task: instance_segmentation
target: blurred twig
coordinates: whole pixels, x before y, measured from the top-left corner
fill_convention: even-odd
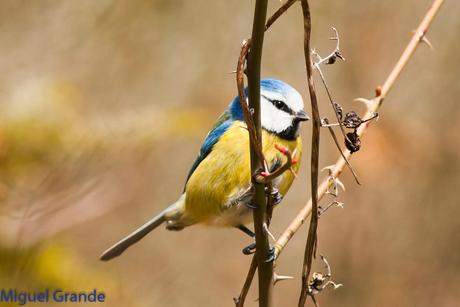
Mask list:
[[[405,50],[382,86],[377,88],[376,92],[377,94],[375,98],[369,100],[365,99],[367,110],[361,118],[371,118],[381,106],[384,99],[393,86],[401,72],[408,62],[418,46],[420,42],[423,42],[427,31],[436,14],[445,0],[434,0],[430,8],[415,32]],[[275,246],[276,250],[276,255],[278,258],[284,248],[306,219],[312,212],[312,199],[310,199],[297,215],[279,238]],[[338,178],[346,165],[345,158],[349,159],[351,155],[350,150],[344,149],[343,154],[345,157],[340,157],[332,167],[331,175]],[[329,180],[325,179],[318,188],[318,198],[321,199],[326,193],[330,184]],[[368,121],[357,129],[357,135],[362,136],[370,123]]]

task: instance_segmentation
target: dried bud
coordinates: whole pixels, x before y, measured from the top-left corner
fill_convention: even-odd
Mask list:
[[[351,111],[346,113],[343,123],[346,128],[350,128],[354,129],[358,128],[361,124],[362,123],[362,119],[353,111]]]
[[[381,85],[377,85],[375,89],[375,93],[376,97],[379,97],[381,95],[382,91],[382,87]]]
[[[333,64],[337,61],[336,60],[337,57],[335,53],[334,55],[330,56],[327,61],[326,64]]]
[[[361,146],[361,142],[359,137],[355,130],[354,132],[345,134],[347,137],[345,141],[345,144],[348,150],[352,153],[359,151],[359,150]]]

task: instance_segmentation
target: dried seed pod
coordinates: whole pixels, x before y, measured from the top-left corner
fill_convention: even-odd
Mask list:
[[[335,63],[336,61],[337,56],[335,54],[331,56],[330,56],[327,61],[326,64],[330,65]]]
[[[343,122],[344,126],[347,128],[355,129],[359,127],[363,121],[362,120],[357,114],[356,112],[352,111],[346,113],[345,118]]]
[[[347,139],[345,139],[345,144],[348,150],[350,150],[351,153],[357,152],[360,148],[361,146],[361,142],[359,137],[355,130],[354,132],[348,133],[347,134]]]

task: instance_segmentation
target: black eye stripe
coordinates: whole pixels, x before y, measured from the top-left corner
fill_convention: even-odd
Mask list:
[[[268,97],[262,95],[262,97],[263,97],[273,104],[276,108],[285,112],[289,114],[294,115],[294,111],[287,106],[283,101],[274,99],[273,100],[268,98]]]

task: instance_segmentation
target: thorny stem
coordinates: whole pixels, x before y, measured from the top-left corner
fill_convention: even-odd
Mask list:
[[[310,46],[311,30],[311,18],[308,0],[301,0],[304,23],[304,52],[307,75],[307,81],[309,90],[312,113],[312,122],[313,126],[312,133],[311,158],[311,175],[312,207],[312,212],[304,256],[304,260],[302,274],[302,283],[298,306],[303,307],[307,299],[308,283],[312,265],[312,261],[315,254],[317,239],[318,209],[318,196],[316,192],[318,190],[319,154],[320,128],[321,123],[318,106],[314,82],[313,75],[313,66],[311,58]]]
[[[384,99],[393,86],[401,72],[408,62],[418,46],[423,39],[431,23],[445,0],[434,0],[429,10],[415,32],[403,53],[384,83],[378,96],[369,101],[366,113],[362,118],[371,118],[381,106]],[[279,238],[275,246],[276,250],[276,256],[279,256],[287,244],[307,218],[312,213],[312,199],[310,199],[297,215]],[[346,163],[344,158],[340,157],[334,165],[331,172],[332,176],[337,177],[341,174]],[[318,191],[318,198],[321,199],[327,192],[329,184],[329,180],[325,179],[320,185]],[[365,123],[358,128],[357,133],[361,137],[368,127],[369,123]],[[350,151],[343,149],[343,155],[348,159],[351,155]]]

